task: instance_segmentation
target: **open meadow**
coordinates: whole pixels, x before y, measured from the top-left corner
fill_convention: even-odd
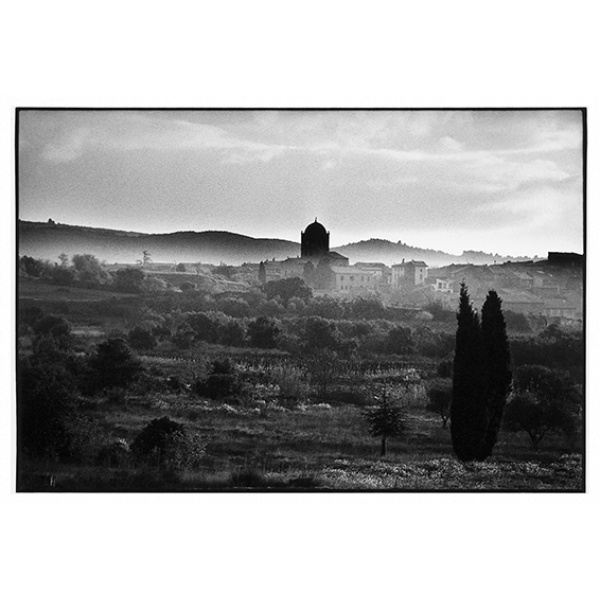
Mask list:
[[[116,290],[53,285],[30,277],[19,283],[19,346],[21,359],[18,490],[29,491],[550,491],[583,489],[581,416],[567,426],[558,422],[541,425],[537,437],[524,427],[502,427],[491,457],[484,461],[459,461],[453,452],[448,405],[435,401],[434,389],[451,390],[455,315],[447,310],[425,321],[387,309],[375,300],[308,299],[271,302],[257,289],[245,296],[216,297],[198,293],[126,293]],[[539,368],[554,368],[559,360],[571,387],[581,395],[581,332],[553,327],[524,331],[511,332],[514,368],[527,366],[529,357],[540,363]],[[398,406],[402,427],[384,442],[370,429],[368,417],[384,398]],[[31,417],[25,394],[46,406]],[[46,384],[50,373],[56,388]],[[124,364],[129,370],[118,378]]]

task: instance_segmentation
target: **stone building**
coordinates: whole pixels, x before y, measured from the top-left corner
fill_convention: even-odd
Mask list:
[[[392,273],[391,284],[393,288],[409,289],[425,283],[427,276],[427,264],[422,261],[416,261],[412,260],[407,262],[403,260],[401,264],[392,265]]]

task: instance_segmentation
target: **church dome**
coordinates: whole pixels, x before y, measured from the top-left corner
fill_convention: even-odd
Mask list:
[[[318,223],[315,218],[315,222],[309,224],[301,235],[301,256],[304,257],[321,256],[329,252],[329,234],[322,224]]]
[[[307,226],[304,233],[311,235],[326,235],[326,230],[323,225],[315,220],[315,221]]]

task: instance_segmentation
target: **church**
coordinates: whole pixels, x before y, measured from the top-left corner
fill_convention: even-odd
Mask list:
[[[314,222],[309,224],[301,234],[301,256],[294,258],[288,258],[282,261],[272,261],[265,263],[268,278],[282,278],[300,277],[311,287],[317,290],[337,291],[347,293],[358,290],[373,289],[373,277],[371,273],[349,266],[349,258],[330,250],[330,234],[322,224],[315,218]]]

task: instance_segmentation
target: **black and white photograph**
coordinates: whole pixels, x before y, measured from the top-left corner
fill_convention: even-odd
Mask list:
[[[600,536],[597,349],[599,322],[599,100],[597,19],[589,2],[386,2],[238,2],[30,2],[5,3],[0,10],[0,140],[1,253],[5,260],[0,342],[0,558],[3,598],[80,600],[189,598],[289,600],[390,598],[477,600],[589,598],[597,586],[595,541]]]
[[[584,491],[585,381],[584,346],[584,187],[586,116],[585,108],[535,109],[57,109],[17,108],[18,178],[18,287],[17,490],[38,492],[501,491]]]

